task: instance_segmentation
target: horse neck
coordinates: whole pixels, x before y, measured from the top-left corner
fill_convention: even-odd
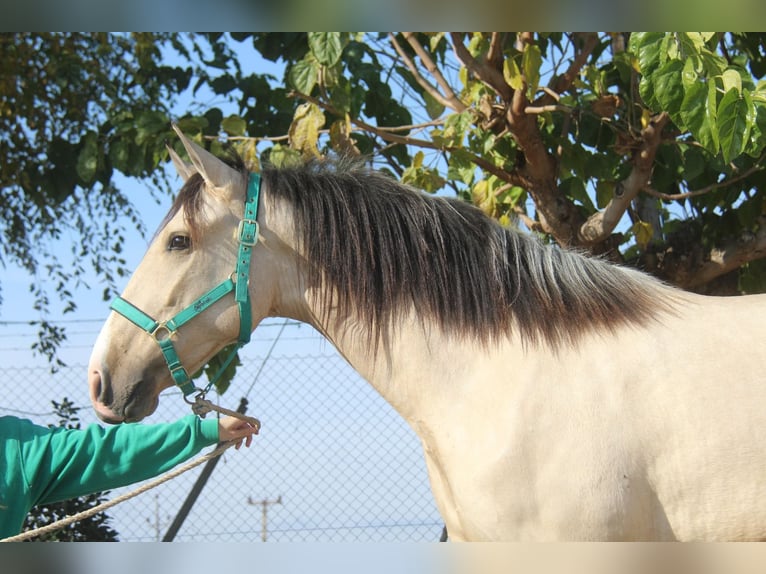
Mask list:
[[[308,293],[305,301],[311,316],[308,322],[328,339],[348,363],[413,427],[417,427],[419,422],[429,418],[428,411],[438,407],[440,399],[449,401],[449,391],[457,391],[456,386],[445,387],[439,383],[452,377],[455,364],[465,366],[476,357],[476,351],[471,346],[447,339],[436,329],[431,330],[412,315],[393,326],[377,343],[369,338],[366,326],[355,315],[340,317],[332,312],[327,313],[318,296]]]
[[[326,337],[353,368],[364,378],[406,419],[410,421],[419,416],[419,407],[434,382],[444,378],[438,370],[449,365],[451,347],[436,330],[430,330],[415,317],[414,311],[408,316],[399,319],[376,343],[369,336],[369,326],[352,311],[341,317],[332,300],[324,298],[319,287],[309,287],[308,264],[304,255],[298,252],[293,228],[294,220],[288,207],[267,201],[261,231],[266,249],[261,268],[257,265],[252,269],[251,288],[258,289],[258,275],[277,279],[269,286],[268,309],[264,308],[264,315],[287,317],[309,324]],[[456,352],[470,352],[469,348],[463,345]]]

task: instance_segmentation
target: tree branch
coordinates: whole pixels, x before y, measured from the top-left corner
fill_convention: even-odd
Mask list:
[[[542,106],[526,106],[523,111],[528,114],[541,114],[547,112],[551,112],[558,111],[563,112],[568,114],[573,112],[573,108],[562,104],[550,104]]]
[[[393,33],[389,33],[390,40],[395,49],[420,86],[437,101],[443,105],[458,112],[464,111],[467,107],[457,97],[451,87],[446,81],[438,68],[428,54],[422,47],[412,33],[403,33],[404,37],[413,48],[423,62],[426,68],[437,81],[438,85],[445,91],[446,96],[441,93],[438,89],[427,81],[421,74],[416,64],[404,50],[401,46]]]
[[[630,174],[624,181],[618,183],[614,196],[603,210],[591,215],[588,219],[580,228],[579,233],[581,241],[588,246],[601,242],[610,235],[635,197],[647,186],[652,173],[654,159],[661,140],[661,132],[670,119],[666,112],[662,112],[652,120],[642,131],[642,144],[632,160],[634,164]]]
[[[548,88],[556,94],[561,94],[568,90],[579,76],[580,72],[587,62],[591,54],[599,42],[598,34],[593,32],[584,34],[585,40],[583,44],[582,50],[578,52],[568,68],[563,74],[554,78]],[[546,91],[547,97],[544,95],[535,102],[536,105],[544,105],[548,103],[552,97],[550,93]]]
[[[372,133],[386,141],[406,145],[428,149],[453,152],[458,150],[465,154],[479,168],[497,177],[503,181],[514,185],[527,188],[529,183],[518,175],[507,171],[478,156],[471,154],[463,147],[447,146],[438,145],[432,141],[414,138],[397,134],[393,131],[403,128],[381,128],[374,126],[355,118],[349,118],[350,122],[359,129]],[[311,96],[296,92],[290,92],[289,97],[298,97],[316,105],[329,112],[337,115],[338,111],[331,106]]]
[[[691,273],[677,279],[676,283],[685,289],[692,289],[705,284],[720,276],[730,272],[740,267],[745,263],[766,257],[766,216],[761,216],[759,220],[759,229],[754,233],[745,233],[735,240],[730,241],[720,248],[715,248],[710,251],[709,258]]]
[[[458,59],[473,75],[496,91],[503,101],[507,102],[511,100],[514,91],[506,82],[501,72],[485,63],[480,62],[473,57],[462,42],[462,34],[458,33],[450,33],[454,51]]]
[[[709,185],[693,191],[677,194],[666,194],[655,190],[647,186],[644,190],[647,194],[660,199],[669,201],[682,200],[702,195],[723,187],[730,185],[748,177],[754,173],[763,170],[763,166],[759,165],[761,158],[758,163],[752,166],[747,170],[726,180]]]
[[[491,36],[490,45],[487,55],[486,60],[489,65],[502,72],[504,59],[503,56],[503,46],[505,33],[493,32]]]

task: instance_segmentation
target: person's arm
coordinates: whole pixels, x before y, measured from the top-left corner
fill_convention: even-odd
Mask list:
[[[93,424],[82,430],[53,429],[49,436],[37,441],[31,441],[21,449],[25,468],[32,471],[27,477],[35,503],[57,501],[99,491],[115,488],[156,476],[189,459],[205,447],[216,443],[219,439],[219,422],[214,419],[203,420],[191,415],[172,423],[154,424],[124,424],[106,428]],[[246,432],[238,421],[231,430],[224,429],[223,441],[249,437],[252,431]]]

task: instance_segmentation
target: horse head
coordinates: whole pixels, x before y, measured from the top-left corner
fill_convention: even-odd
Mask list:
[[[171,209],[120,297],[116,299],[94,346],[89,363],[88,374],[91,401],[99,417],[108,423],[139,420],[155,411],[162,390],[179,383],[179,371],[190,376],[225,346],[249,336],[252,327],[266,315],[270,307],[269,297],[273,290],[262,282],[258,289],[259,296],[248,301],[246,308],[235,301],[238,281],[243,291],[248,291],[249,271],[243,279],[236,276],[237,265],[249,178],[246,171],[232,167],[189,140],[176,128],[191,161],[188,165],[169,148],[170,155],[178,173],[185,182]],[[256,222],[251,221],[248,255],[252,269],[258,267],[268,278],[269,250],[257,244],[259,232]],[[172,361],[167,353],[172,348]]]

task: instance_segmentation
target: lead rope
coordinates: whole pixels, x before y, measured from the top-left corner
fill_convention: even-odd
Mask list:
[[[150,482],[130,492],[100,504],[85,511],[61,519],[51,524],[10,537],[0,539],[0,543],[11,542],[18,542],[61,529],[73,523],[83,520],[139,495],[160,485],[220,455],[239,441],[235,440],[224,443],[213,451],[202,456],[197,459],[167,473],[161,477]],[[249,417],[245,417],[239,413],[233,413],[253,424],[252,420],[258,421]]]
[[[253,426],[257,435],[260,430],[261,424],[257,418],[247,416],[242,413],[219,406],[204,398],[204,393],[200,393],[195,399],[195,403],[190,403],[193,413],[202,418],[212,411],[242,420]]]

